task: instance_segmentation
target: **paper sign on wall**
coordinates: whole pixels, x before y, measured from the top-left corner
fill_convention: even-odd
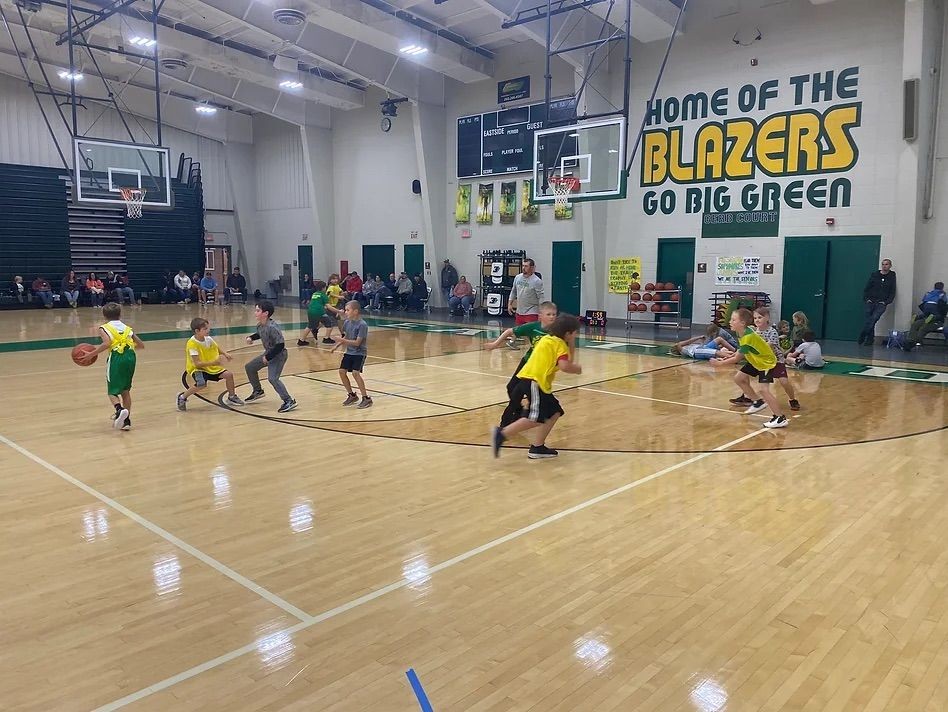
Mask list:
[[[716,261],[715,280],[715,286],[758,286],[760,281],[761,264],[760,257],[747,257],[719,256]]]
[[[629,290],[629,286],[633,279],[633,274],[637,274],[640,279],[642,272],[641,257],[628,257],[626,258],[609,258],[609,274],[608,278],[609,292],[615,294],[627,294]]]

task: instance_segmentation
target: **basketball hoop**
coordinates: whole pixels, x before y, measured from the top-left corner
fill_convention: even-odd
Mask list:
[[[579,188],[579,183],[578,179],[568,176],[551,176],[549,182],[554,194],[554,206],[555,210],[559,208],[567,208],[569,204],[569,195]]]
[[[122,188],[121,193],[127,208],[127,217],[133,219],[142,217],[142,208],[144,199],[147,191],[145,190]]]

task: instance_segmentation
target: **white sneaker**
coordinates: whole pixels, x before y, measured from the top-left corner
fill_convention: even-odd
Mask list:
[[[113,428],[118,429],[122,429],[125,425],[129,417],[129,411],[123,407],[118,413],[113,422]]]
[[[787,427],[789,423],[788,419],[784,416],[773,416],[771,419],[763,424],[763,427],[770,428],[770,429]]]
[[[767,407],[765,402],[761,399],[751,404],[744,412],[746,414],[753,414],[759,412]]]

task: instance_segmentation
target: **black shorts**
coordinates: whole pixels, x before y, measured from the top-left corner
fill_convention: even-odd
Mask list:
[[[501,427],[508,425],[523,417],[538,423],[543,423],[556,415],[565,415],[564,411],[556,397],[552,394],[545,393],[538,385],[535,380],[517,378],[510,401],[501,419]]]
[[[321,317],[308,316],[308,326],[315,336],[315,335],[321,325],[331,329],[336,323],[335,319],[327,314],[323,314]]]
[[[506,387],[508,398],[512,398],[514,390],[520,380],[517,375],[525,365],[528,359],[526,355],[520,361]]]
[[[219,382],[226,371],[215,373],[211,373],[200,371],[195,371],[192,375],[195,385],[202,387],[206,386],[208,381]]]
[[[788,375],[785,363],[780,363],[778,362],[776,366],[769,371],[769,375],[774,379],[788,378]]]
[[[339,369],[349,372],[362,372],[366,358],[366,355],[362,354],[344,354]]]
[[[752,377],[757,377],[759,383],[774,383],[774,374],[775,368],[768,371],[760,371],[749,363],[746,363],[740,370],[744,373]],[[786,375],[785,368],[784,370],[784,375]]]

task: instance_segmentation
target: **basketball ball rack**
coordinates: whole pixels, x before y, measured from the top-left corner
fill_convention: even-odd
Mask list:
[[[644,286],[636,281],[629,284],[627,296],[627,308],[626,329],[630,330],[635,324],[644,324],[661,327],[674,327],[677,332],[683,328],[683,318],[681,310],[682,289],[672,283],[647,283]]]

